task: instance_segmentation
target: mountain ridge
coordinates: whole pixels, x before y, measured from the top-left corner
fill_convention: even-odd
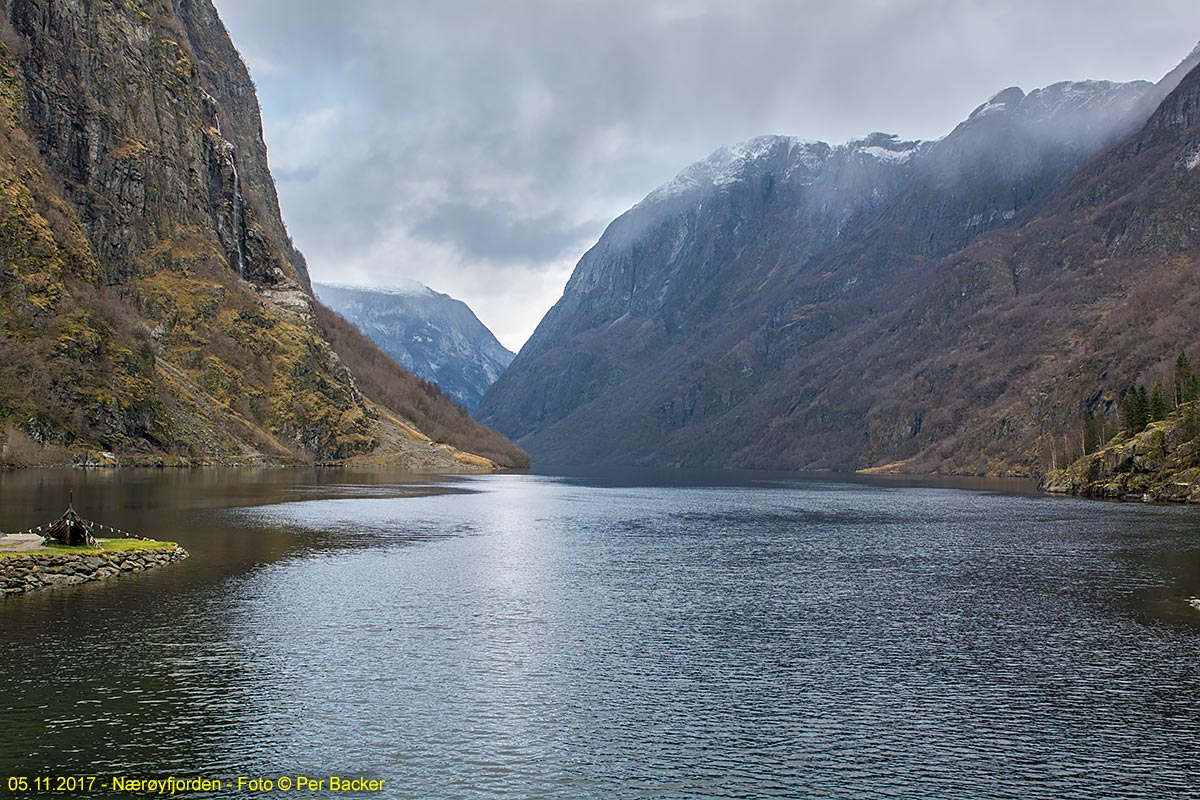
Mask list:
[[[938,392],[922,388],[952,378],[957,367],[935,355],[922,367],[898,340],[941,318],[942,338],[921,336],[925,346],[946,351],[949,328],[961,324],[962,297],[1021,280],[1020,265],[996,265],[994,275],[963,276],[953,257],[998,230],[1016,230],[1045,210],[1084,164],[1145,124],[1147,100],[1164,90],[1164,83],[1065,82],[1032,92],[1009,89],[994,96],[943,139],[903,147],[916,154],[894,164],[868,156],[821,162],[824,175],[797,161],[742,176],[690,205],[665,192],[671,212],[642,225],[626,216],[647,210],[641,203],[617,219],[579,264],[561,301],[548,313],[526,347],[481,403],[478,418],[504,431],[545,461],[793,468],[860,468],[901,461],[918,470],[1031,474],[1040,469],[1034,412],[995,429],[1011,438],[1004,451],[962,445],[963,431],[981,423],[963,397],[944,412],[930,407]],[[978,403],[998,403],[1019,375],[979,375]],[[833,145],[803,144],[809,156],[837,152]],[[904,400],[888,396],[884,387],[903,387]],[[864,395],[862,375],[879,376]],[[941,458],[915,458],[938,448]],[[959,282],[956,301],[946,280]]]
[[[487,389],[512,361],[514,354],[502,346],[466,303],[413,281],[402,287],[370,287],[315,283],[314,288],[323,303],[359,328],[390,356],[419,378],[435,383],[451,398],[469,412],[473,410]]]

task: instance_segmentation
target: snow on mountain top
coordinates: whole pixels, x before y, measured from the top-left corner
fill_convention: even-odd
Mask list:
[[[761,136],[717,149],[705,159],[688,166],[673,179],[653,190],[636,208],[657,205],[743,181],[758,172],[771,172],[780,177],[802,183],[814,182],[830,162],[840,156],[858,155],[891,165],[901,165],[925,153],[935,142],[902,140],[896,135],[879,132],[835,146],[823,142],[778,135]],[[1088,80],[1075,82],[1065,81],[1025,93],[1020,87],[1009,87],[998,92],[969,114],[968,121],[996,114],[1016,114],[1027,124],[1035,125],[1078,117],[1093,125],[1108,112],[1119,114],[1131,108],[1152,85],[1146,82],[1121,83]]]
[[[880,161],[898,164],[906,162],[919,152],[925,142],[904,140],[893,134],[875,132],[837,146],[825,142],[778,135],[761,136],[720,148],[702,161],[692,164],[670,181],[656,188],[638,205],[653,205],[687,194],[742,181],[755,168],[780,170],[780,175],[805,181],[814,179],[831,158],[839,154],[858,153]]]
[[[725,147],[720,148],[709,157],[708,162],[741,162],[759,159],[778,147],[797,148],[808,148],[814,146],[825,146],[824,143],[790,136],[774,135],[764,135]]]
[[[766,135],[719,148],[704,160],[692,164],[671,180],[654,190],[643,202],[655,203],[710,187],[717,187],[738,181],[743,177],[748,166],[772,156],[800,151],[802,162],[807,155],[814,165],[822,161],[820,151],[829,151],[828,144],[788,136]]]
[[[906,150],[892,150],[877,146],[870,146],[861,149],[859,152],[877,159],[891,162],[900,163],[907,161],[917,152],[915,148]]]
[[[978,107],[968,116],[968,120],[972,120],[992,114],[1014,109],[1025,97],[1024,91],[1018,87],[1009,87],[992,96],[988,101]]]
[[[1152,88],[1153,84],[1143,81],[1120,83],[1109,81],[1090,81],[1061,82],[1030,92],[1019,105],[1019,113],[1024,116],[1044,119],[1065,113],[1098,106],[1097,111],[1115,112],[1127,107],[1140,100],[1143,95]]]
[[[433,290],[421,283],[414,280],[403,279],[389,286],[367,286],[322,282],[313,284],[318,293],[320,288],[328,288],[346,291],[355,291],[404,296],[422,296],[436,294]]]
[[[861,154],[882,161],[897,163],[904,163],[918,153],[925,142],[918,140],[901,140],[898,135],[875,132],[865,137],[848,141],[839,148],[852,152]]]
[[[1097,118],[1112,117],[1128,112],[1154,85],[1146,81],[1116,82],[1103,80],[1062,81],[1026,93],[1017,87],[1010,87],[996,94],[969,115],[968,122],[996,114],[1010,114],[1028,124],[1059,124],[1068,119],[1084,114]]]

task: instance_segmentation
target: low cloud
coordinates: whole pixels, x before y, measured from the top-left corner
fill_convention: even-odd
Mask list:
[[[315,279],[385,284],[409,277],[465,299],[508,346],[518,348],[560,293],[572,266],[610,220],[688,164],[722,145],[764,133],[785,133],[837,142],[878,129],[918,138],[942,135],[993,92],[1010,84],[1031,88],[1070,78],[1156,79],[1189,52],[1200,29],[1200,7],[1191,0],[1065,0],[1050,5],[1036,0],[854,0],[845,3],[792,0],[606,0],[602,2],[423,2],[372,0],[335,4],[322,0],[216,0],[257,81],[271,160],[289,229],[308,258]]]
[[[598,227],[596,222],[575,223],[559,209],[529,215],[515,203],[505,200],[487,200],[475,204],[454,200],[434,206],[428,216],[416,222],[411,228],[412,235],[432,241],[456,245],[467,258],[509,262],[543,262],[552,261],[577,252]]]

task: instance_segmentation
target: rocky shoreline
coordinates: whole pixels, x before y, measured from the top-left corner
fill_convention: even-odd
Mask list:
[[[174,549],[101,552],[91,552],[87,554],[53,553],[23,555],[0,558],[0,596],[15,595],[37,590],[81,584],[86,582],[113,578],[123,574],[131,574],[166,565],[189,557],[187,551],[177,545]]]
[[[1152,502],[1170,502],[1200,504],[1200,439],[1197,435],[1196,409],[1187,408],[1170,416],[1165,420],[1151,423],[1145,430],[1133,436],[1120,434],[1097,451],[1045,476],[1040,486],[1043,491],[1099,499]]]

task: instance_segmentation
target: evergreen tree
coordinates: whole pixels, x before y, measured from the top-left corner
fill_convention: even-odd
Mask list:
[[[1096,415],[1091,409],[1086,409],[1084,416],[1083,446],[1085,455],[1094,452],[1104,444],[1103,434],[1103,418]]]
[[[1149,421],[1149,401],[1147,392],[1144,385],[1131,385],[1123,400],[1121,408],[1122,422],[1126,433],[1132,436],[1144,430]]]
[[[1191,440],[1195,440],[1200,438],[1200,412],[1195,404],[1189,404],[1184,409],[1182,415],[1182,428],[1184,436]]]
[[[1196,400],[1200,392],[1200,383],[1193,371],[1189,360],[1185,353],[1181,351],[1175,363],[1173,385],[1173,401],[1176,408],[1183,403]]]
[[[1149,421],[1154,422],[1164,420],[1169,412],[1170,408],[1169,402],[1165,391],[1161,383],[1156,383],[1148,401],[1148,413]]]

